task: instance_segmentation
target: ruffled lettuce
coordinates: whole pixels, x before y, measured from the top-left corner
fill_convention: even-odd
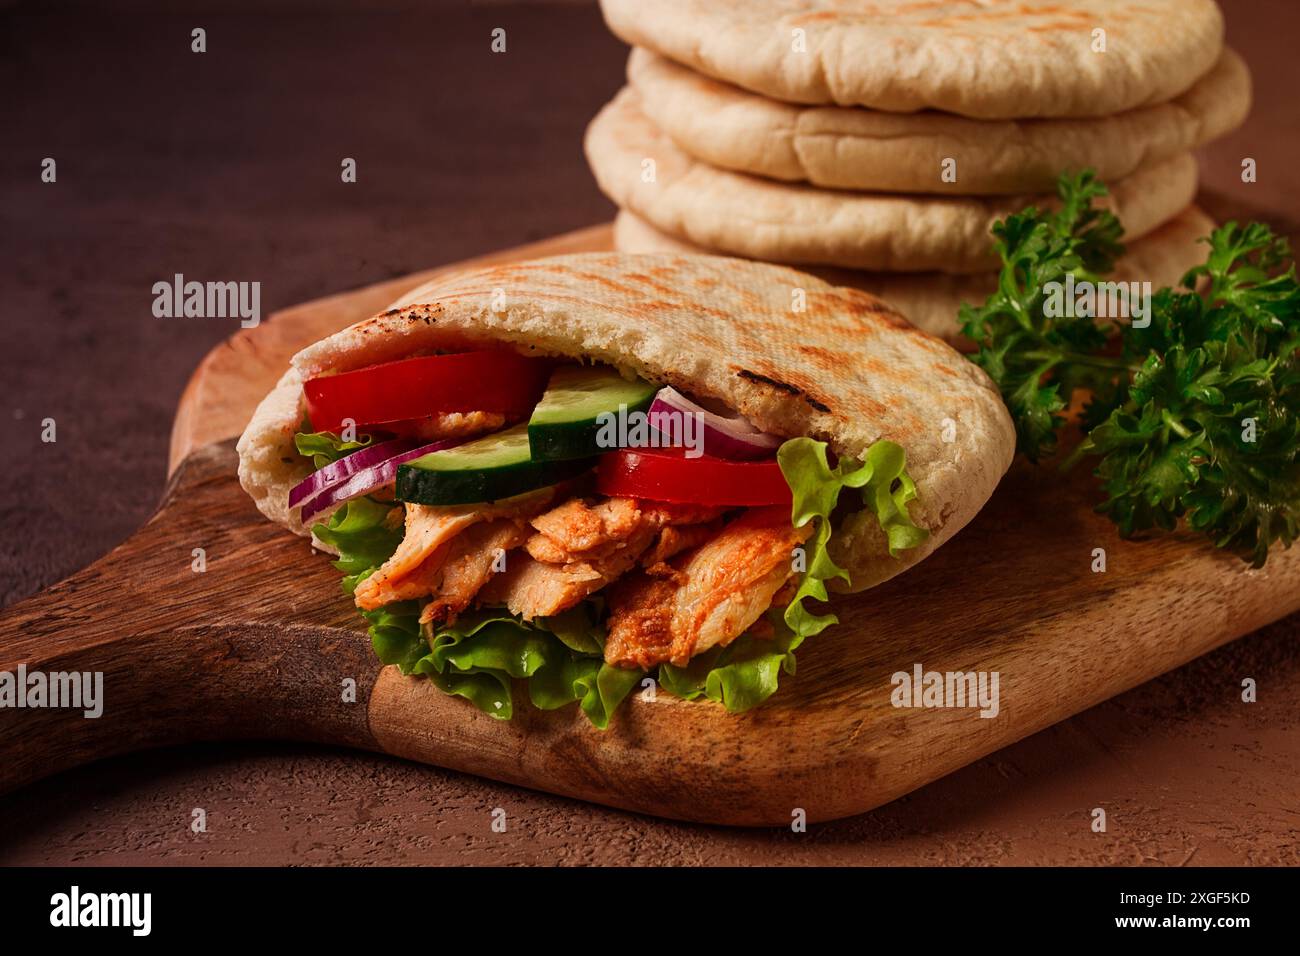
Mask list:
[[[837,578],[851,584],[849,572],[832,561],[828,547],[833,532],[831,518],[844,488],[860,489],[863,507],[873,513],[886,536],[890,555],[896,558],[901,551],[921,544],[929,534],[911,521],[906,505],[916,497],[916,486],[906,471],[905,453],[897,443],[881,440],[870,446],[861,461],[842,460],[833,468],[829,466],[826,443],[802,437],[786,441],[777,452],[778,463],[793,495],[792,522],[796,528],[815,522],[814,533],[805,548],[806,568],[795,595],[783,613],[784,622],[799,640],[816,634],[839,621],[834,614],[816,615],[804,606],[806,600],[828,601],[826,582]]]
[[[394,507],[363,497],[347,501],[331,515],[328,521],[315,524],[311,529],[317,539],[339,551],[339,559],[333,562],[335,568],[345,573],[343,584],[345,592],[351,594],[361,580],[391,557],[402,540],[404,529],[402,523],[388,518]]]
[[[790,630],[779,615],[772,613],[767,616],[776,633],[772,638],[762,638],[749,634],[742,635],[726,647],[716,647],[691,659],[685,667],[677,667],[667,663],[660,665],[658,676],[660,686],[670,693],[686,700],[694,700],[701,696],[724,705],[729,712],[738,713],[751,709],[764,701],[777,690],[780,672],[794,675],[796,666],[794,650],[802,640],[801,636]]]
[[[371,625],[372,642],[382,663],[397,665],[403,674],[426,676],[444,692],[464,697],[493,718],[508,720],[513,715],[512,680],[526,680],[530,702],[539,709],[552,710],[577,702],[593,725],[604,730],[617,707],[645,675],[641,671],[612,667],[603,661],[603,635],[588,604],[581,605],[554,618],[527,623],[500,609],[488,608],[461,616],[453,625],[430,628],[427,640],[418,623],[419,602],[407,602],[365,614]]]

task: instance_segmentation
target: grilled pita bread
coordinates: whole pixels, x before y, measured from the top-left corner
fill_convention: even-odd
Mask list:
[[[265,515],[301,534],[307,533],[287,504],[288,491],[311,470],[294,451],[293,437],[302,419],[302,382],[325,372],[346,371],[439,349],[506,347],[528,354],[594,360],[735,408],[765,431],[788,437],[806,435],[827,441],[836,454],[858,457],[874,442],[886,438],[902,445],[919,494],[909,509],[913,520],[931,533],[925,543],[894,560],[874,519],[865,513],[845,518],[834,541],[833,556],[852,573],[854,591],[883,581],[925,557],[963,527],[986,501],[1013,458],[1014,428],[994,386],[983,372],[942,342],[912,327],[886,303],[858,290],[839,288],[793,269],[721,257],[600,253],[542,259],[440,277],[402,297],[390,310],[339,332],[294,355],[290,369],[258,408],[239,443],[241,482]]]
[[[959,333],[958,315],[961,303],[980,304],[996,289],[998,274],[950,275],[942,273],[903,273],[869,272],[832,268],[812,268],[807,271],[832,284],[854,287],[880,297],[901,312],[912,324],[961,348],[971,346]],[[1215,222],[1194,205],[1152,233],[1128,246],[1110,279],[1123,282],[1150,281],[1154,289],[1177,286],[1188,270],[1204,261],[1207,248],[1202,241],[1216,226]],[[654,228],[631,212],[621,211],[615,221],[614,233],[615,247],[621,252],[648,253],[709,254],[707,250]]]
[[[1031,204],[1052,206],[1056,198],[1042,195],[1011,197],[928,197],[826,190],[807,185],[776,182],[717,168],[692,159],[642,113],[635,90],[625,89],[592,120],[584,145],[599,187],[621,208],[628,209],[666,233],[727,254],[768,261],[895,272],[981,273],[998,268],[989,233],[994,222]],[[1122,220],[1127,237],[1138,239],[1174,217],[1194,200],[1198,171],[1192,155],[1183,153],[1114,182],[1106,202]]]
[[[856,105],[899,113],[933,109],[981,119],[1102,116],[1173,100],[1213,67],[1223,51],[1223,15],[1211,0],[850,0],[600,0],[609,28],[629,44],[645,47],[710,76],[789,103]]]
[[[1008,195],[1053,191],[1063,169],[1093,168],[1103,181],[1111,182],[1211,141],[1239,126],[1251,108],[1251,76],[1242,58],[1226,49],[1213,70],[1175,100],[1102,118],[987,121],[934,112],[899,114],[851,107],[798,105],[773,100],[702,75],[640,47],[628,59],[627,76],[647,117],[687,154],[718,167],[784,181],[807,182],[827,188],[957,195]],[[947,167],[955,171],[955,178],[941,175]]]

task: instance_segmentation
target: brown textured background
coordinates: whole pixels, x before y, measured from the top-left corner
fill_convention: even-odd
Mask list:
[[[7,396],[0,415],[9,464],[0,474],[0,602],[10,603],[91,562],[147,519],[161,491],[173,406],[194,364],[235,327],[233,321],[154,319],[151,284],[172,275],[262,281],[262,311],[608,219],[613,210],[594,187],[579,149],[584,124],[619,85],[625,49],[606,33],[594,6],[582,3],[225,2],[84,4],[48,2],[0,4],[0,127],[8,134],[0,158],[0,378]],[[1300,618],[1291,618],[975,764],[874,813],[795,834],[669,824],[382,757],[290,744],[203,745],[113,759],[0,799],[0,864],[23,863],[995,863],[1300,864]],[[1247,127],[1202,155],[1205,185],[1288,220],[1300,220],[1300,113],[1295,107],[1300,6],[1290,0],[1225,2],[1230,41],[1247,56],[1256,77],[1256,108]],[[1260,703],[1245,707],[1237,698],[1242,675],[1259,680]],[[358,159],[359,183],[343,187],[338,166],[345,155]],[[1247,186],[1238,179],[1242,156],[1258,159],[1260,182]],[[490,55],[488,33],[506,27],[509,53]],[[208,54],[188,52],[192,27],[208,30]],[[191,807],[208,809],[208,833],[189,832]],[[39,183],[40,160],[57,158],[58,184]],[[1106,807],[1110,832],[1091,834],[1089,811]],[[41,418],[58,421],[58,443],[39,442]],[[509,832],[493,834],[490,812],[507,809]]]

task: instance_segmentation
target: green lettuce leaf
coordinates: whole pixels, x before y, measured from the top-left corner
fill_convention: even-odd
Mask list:
[[[658,677],[660,687],[685,700],[694,700],[701,696],[724,705],[730,713],[744,712],[763,702],[777,690],[780,672],[794,675],[796,666],[794,651],[804,638],[787,627],[780,615],[773,613],[767,617],[776,630],[775,637],[762,638],[749,634],[742,635],[725,648],[716,647],[692,659],[686,667],[680,668],[667,663],[660,665]]]
[[[327,521],[315,524],[311,531],[319,540],[337,549],[340,558],[333,562],[335,568],[345,573],[342,589],[350,595],[361,580],[391,557],[403,537],[404,528],[400,520],[390,521],[389,516],[393,509],[392,505],[379,503],[365,497],[349,500],[333,513]]]
[[[792,522],[796,528],[815,521],[814,533],[806,547],[806,571],[784,615],[784,623],[800,639],[819,633],[839,620],[833,614],[815,615],[804,606],[805,599],[828,600],[826,581],[838,578],[850,582],[848,571],[834,563],[827,548],[833,532],[831,518],[844,488],[861,489],[862,504],[875,515],[887,539],[891,556],[922,543],[929,533],[912,522],[906,505],[916,497],[915,484],[907,473],[904,450],[893,442],[879,441],[870,446],[861,461],[842,460],[832,469],[828,463],[826,443],[803,437],[786,441],[777,452],[777,461],[793,494]]]
[[[373,435],[359,435],[355,441],[343,441],[339,435],[329,432],[313,432],[301,431],[294,436],[295,446],[299,454],[312,460],[314,468],[318,470],[372,443]],[[304,427],[310,426],[304,420]]]
[[[433,632],[428,653],[415,664],[413,673],[427,676],[444,691],[466,697],[482,711],[496,718],[506,720],[512,718],[511,678],[528,679],[555,657],[554,638],[498,612],[467,615],[451,627],[441,627]]]
[[[418,624],[419,602],[411,601],[366,613],[375,652],[383,663],[396,665],[407,676],[425,676],[446,693],[462,696],[493,718],[508,720],[513,716],[512,680],[527,680],[530,700],[539,709],[555,709],[577,702],[595,727],[605,730],[615,709],[645,675],[642,671],[611,667],[603,662],[603,641],[594,645],[594,654],[576,650],[567,642],[582,633],[584,643],[599,631],[589,608],[581,606],[545,622],[551,624],[559,620],[568,641],[539,622],[527,623],[500,609],[490,608],[463,615],[453,625],[434,627],[429,640]]]
[[[417,600],[389,604],[373,611],[360,611],[370,625],[369,632],[374,650],[381,662],[398,666],[403,674],[410,674],[420,659],[429,653],[418,621],[420,608]]]
[[[626,697],[646,676],[643,671],[611,666],[602,662],[596,673],[595,680],[575,679],[574,694],[581,693],[580,706],[591,722],[599,729],[605,729],[614,712]]]
[[[600,595],[589,598],[584,602],[558,615],[536,619],[538,626],[551,633],[570,649],[579,654],[603,657],[605,633],[600,622],[603,618],[604,603]]]
[[[599,729],[606,729],[614,712],[624,699],[647,675],[642,671],[611,666],[598,657],[590,657],[571,654],[567,658],[560,654],[556,662],[539,670],[529,683],[530,700],[539,709],[557,709],[576,700],[592,724]]]

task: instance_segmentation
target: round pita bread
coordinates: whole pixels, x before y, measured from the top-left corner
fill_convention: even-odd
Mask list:
[[[963,527],[984,504],[1012,460],[1016,434],[997,391],[984,373],[944,343],[914,328],[884,302],[858,290],[835,287],[793,269],[723,257],[597,253],[529,261],[440,277],[401,298],[393,308],[298,352],[284,378],[259,406],[238,445],[240,481],[265,515],[303,535],[307,533],[287,504],[288,491],[311,470],[292,445],[302,414],[302,382],[313,377],[442,349],[502,346],[525,354],[590,359],[730,405],[768,433],[826,439],[837,454],[857,457],[880,438],[902,444],[919,496],[909,509],[913,520],[931,533],[925,544],[892,559],[874,517],[864,513],[844,519],[832,550],[837,561],[851,570],[854,591],[883,581],[925,557]],[[796,289],[802,289],[804,309],[795,311]]]
[[[647,117],[689,155],[715,166],[775,179],[841,189],[959,195],[1006,195],[1030,192],[1053,192],[1061,169],[1091,168],[1108,183],[1220,137],[1240,125],[1251,108],[1251,81],[1248,67],[1236,53],[1226,49],[1213,70],[1175,100],[1102,118],[987,121],[934,112],[899,114],[849,107],[796,105],[772,100],[702,75],[639,47],[630,55],[626,74]]]
[[[950,275],[942,273],[902,274],[856,271],[833,268],[814,268],[807,271],[831,283],[860,289],[882,298],[904,315],[912,324],[961,348],[970,349],[972,344],[959,333],[958,315],[961,303],[980,304],[997,288],[997,274]],[[1215,222],[1194,205],[1152,233],[1130,245],[1110,278],[1122,282],[1149,281],[1154,289],[1177,286],[1188,270],[1204,262],[1208,247],[1201,241],[1215,228]],[[618,214],[614,227],[615,247],[623,253],[684,253],[705,254],[709,251],[660,231],[625,209]]]
[[[774,98],[797,103],[861,106],[900,113],[932,108],[980,119],[1103,116],[1174,99],[1212,68],[1223,50],[1223,16],[1212,0],[860,0],[600,0],[610,30],[630,44],[645,47],[710,76]]]
[[[621,208],[629,209],[659,229],[705,248],[757,260],[894,272],[979,273],[998,268],[989,232],[994,222],[1029,205],[1052,206],[1056,198],[1039,195],[1012,197],[922,197],[826,190],[801,184],[781,183],[717,168],[688,157],[640,111],[635,92],[626,88],[590,123],[585,142],[586,153],[600,188]],[[1139,238],[1175,216],[1194,200],[1198,172],[1192,155],[1183,153],[1112,183],[1107,203],[1119,216],[1130,239]]]

